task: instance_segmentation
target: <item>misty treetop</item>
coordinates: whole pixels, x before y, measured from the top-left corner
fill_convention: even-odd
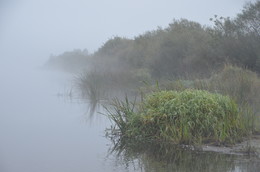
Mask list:
[[[204,77],[222,68],[226,64],[234,64],[238,66],[245,67],[260,74],[260,1],[253,3],[247,3],[241,12],[234,19],[215,16],[210,19],[214,25],[212,26],[203,26],[199,23],[185,19],[175,20],[165,28],[159,28],[155,30],[147,32],[138,36],[133,39],[118,37],[113,37],[103,44],[97,51],[92,54],[87,54],[77,51],[67,52],[61,55],[50,58],[49,65],[54,63],[58,66],[66,68],[69,66],[73,69],[83,65],[90,70],[97,70],[106,73],[110,72],[115,73],[127,72],[137,76],[141,79],[147,79],[151,78],[156,79],[165,78],[180,77],[188,75]]]
[[[78,72],[83,69],[89,64],[89,60],[91,55],[88,53],[87,49],[82,50],[78,49],[75,49],[75,50],[62,53],[62,54],[55,56],[56,55],[51,55],[48,61],[46,62],[45,67],[52,69],[59,69],[68,72]]]

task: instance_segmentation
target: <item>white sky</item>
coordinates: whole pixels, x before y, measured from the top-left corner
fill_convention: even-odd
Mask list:
[[[202,24],[210,24],[209,19],[215,14],[226,17],[228,16],[233,17],[241,10],[247,0],[151,0],[58,0],[0,0],[0,53],[1,63],[6,62],[1,59],[8,59],[11,61],[27,63],[34,62],[43,62],[48,59],[50,54],[55,55],[78,48],[82,49],[86,48],[91,52],[95,51],[107,40],[114,36],[119,36],[131,38],[147,31],[156,29],[158,26],[165,27],[174,19],[184,18],[198,22]]]

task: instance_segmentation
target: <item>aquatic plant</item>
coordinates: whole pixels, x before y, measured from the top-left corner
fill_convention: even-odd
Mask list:
[[[231,99],[229,97],[218,94],[213,94],[206,91],[190,89],[182,91],[159,91],[148,95],[135,112],[133,106],[130,107],[128,101],[125,102],[117,100],[114,106],[114,111],[109,111],[108,117],[115,122],[114,127],[110,130],[110,134],[125,138],[129,138],[144,142],[168,142],[176,144],[182,144],[213,143],[221,144],[228,143],[233,143],[240,140],[246,132],[245,127],[241,119],[241,115],[237,104]]]

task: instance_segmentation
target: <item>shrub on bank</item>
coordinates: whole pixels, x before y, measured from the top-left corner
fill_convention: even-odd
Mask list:
[[[251,71],[234,66],[228,65],[230,66],[225,66],[225,68],[219,73],[206,80],[195,80],[193,88],[207,90],[211,92],[216,92],[231,97],[239,106],[240,110],[243,115],[243,121],[247,121],[246,128],[254,133],[260,130],[259,122],[260,118],[260,101],[259,103],[260,97],[260,80],[259,76],[255,73]]]

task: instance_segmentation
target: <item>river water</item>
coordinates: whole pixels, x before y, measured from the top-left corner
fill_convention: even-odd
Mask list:
[[[16,68],[16,72],[6,72],[1,74],[0,101],[0,172],[63,172],[110,171],[114,171],[114,167],[107,163],[106,157],[108,140],[104,136],[104,131],[108,123],[102,116],[94,118],[91,122],[86,120],[87,104],[77,101],[73,101],[61,96],[56,95],[62,92],[65,92],[70,79],[61,74],[40,71],[35,69],[18,71]]]
[[[66,95],[72,86],[71,76],[59,73],[37,70],[39,69],[17,69],[15,71],[9,70],[1,73],[0,96],[0,172],[85,172],[144,171],[148,172],[167,171],[258,171],[260,168],[259,159],[252,157],[237,155],[227,155],[216,153],[202,153],[186,151],[181,151],[170,153],[166,149],[162,154],[156,146],[154,150],[146,151],[130,150],[116,150],[112,153],[109,153],[112,147],[110,140],[103,136],[106,128],[110,126],[109,121],[102,115],[98,113],[90,120],[88,116],[88,104],[84,101],[77,99],[71,99]],[[161,153],[164,158],[160,158]]]

